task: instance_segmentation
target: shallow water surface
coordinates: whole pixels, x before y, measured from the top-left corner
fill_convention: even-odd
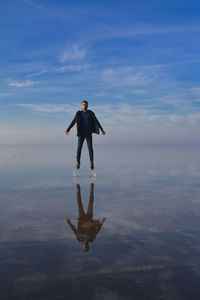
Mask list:
[[[75,171],[76,177],[73,176],[74,164],[73,150],[62,147],[2,147],[0,157],[0,269],[1,291],[2,299],[177,299],[199,299],[200,295],[199,281],[200,277],[200,166],[199,148],[189,147],[112,148],[104,149],[100,147],[95,153],[96,161],[94,172],[90,172],[87,153],[84,149],[80,171]]]

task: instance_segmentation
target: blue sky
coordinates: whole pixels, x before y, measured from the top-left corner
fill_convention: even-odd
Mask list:
[[[161,130],[189,132],[197,132],[200,124],[200,83],[199,79],[200,55],[200,6],[197,1],[172,0],[166,1],[113,1],[21,0],[0,1],[0,65],[1,143],[20,142],[47,142],[55,138],[58,143],[62,140],[61,135],[79,107],[82,99],[87,99],[91,109],[95,111],[108,134],[119,130],[122,135],[130,133],[137,129],[144,132],[150,128],[155,132]]]

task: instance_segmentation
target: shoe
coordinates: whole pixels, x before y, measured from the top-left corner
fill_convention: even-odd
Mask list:
[[[78,170],[80,167],[80,162],[77,161],[76,164],[76,169]]]
[[[90,161],[90,169],[93,170],[94,168],[93,161]]]

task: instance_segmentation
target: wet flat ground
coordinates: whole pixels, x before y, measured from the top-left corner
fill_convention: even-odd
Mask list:
[[[28,147],[24,146],[1,146],[0,157],[0,275],[1,299],[112,299],[162,299],[166,300],[193,299],[200,299],[200,156],[198,147],[155,147],[132,147],[128,148],[112,147],[95,149],[96,161],[94,172],[89,171],[87,150],[83,149],[81,170],[73,173],[75,163],[72,148],[43,146]],[[85,241],[89,247],[88,251],[82,251]]]

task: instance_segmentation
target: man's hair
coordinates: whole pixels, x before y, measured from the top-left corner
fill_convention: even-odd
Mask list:
[[[85,100],[84,100],[80,103],[82,104],[83,103],[87,103],[87,104],[89,103]]]

